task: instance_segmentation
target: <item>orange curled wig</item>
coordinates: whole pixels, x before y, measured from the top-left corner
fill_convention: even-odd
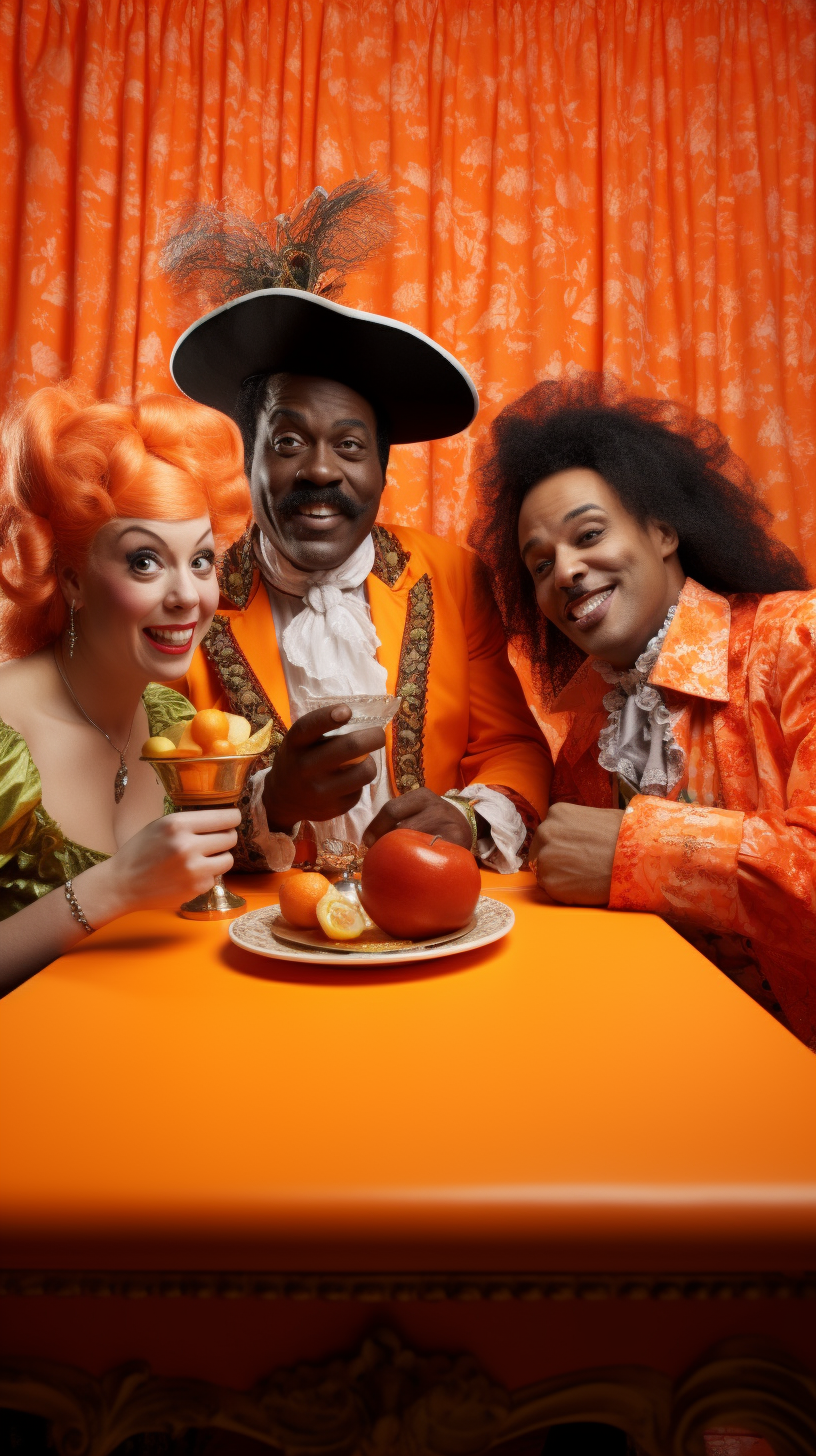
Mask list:
[[[182,521],[209,515],[218,549],[224,549],[242,534],[251,512],[240,433],[234,423],[220,412],[182,397],[150,395],[131,406],[84,400],[70,385],[41,389],[6,417],[2,427],[3,474],[0,486],[0,659],[21,657],[53,641],[63,629],[67,612],[55,569],[58,560],[81,570],[98,529],[115,517]]]

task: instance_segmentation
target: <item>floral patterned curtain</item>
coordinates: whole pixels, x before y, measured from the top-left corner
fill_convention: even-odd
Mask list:
[[[347,288],[346,301],[398,317],[427,331],[461,358],[477,379],[484,405],[478,423],[465,438],[395,451],[383,516],[463,540],[467,531],[474,444],[497,409],[536,380],[573,366],[611,368],[641,392],[678,395],[718,422],[753,468],[784,536],[816,574],[816,300],[814,296],[814,138],[816,134],[816,9],[811,0],[1,0],[0,51],[0,365],[7,397],[74,373],[109,398],[169,387],[168,360],[174,338],[191,319],[191,307],[170,297],[156,265],[167,205],[191,197],[226,200],[261,218],[271,217],[315,186],[374,171],[391,179],[399,211],[399,233],[389,254]]]

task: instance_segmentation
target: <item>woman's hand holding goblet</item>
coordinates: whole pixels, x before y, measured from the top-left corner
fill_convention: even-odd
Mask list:
[[[229,873],[233,865],[231,850],[236,843],[240,814],[237,808],[226,808],[175,813],[149,824],[131,839],[109,860],[78,877],[74,883],[78,897],[90,922],[95,925],[140,908],[175,909],[179,903],[209,892],[217,876]]]

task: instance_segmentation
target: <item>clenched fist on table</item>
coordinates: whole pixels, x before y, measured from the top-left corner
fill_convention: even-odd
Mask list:
[[[593,906],[607,905],[610,897],[613,866],[619,830],[624,811],[563,803],[552,805],[536,833],[530,849],[529,861],[535,872],[538,884],[552,900],[563,904]]]

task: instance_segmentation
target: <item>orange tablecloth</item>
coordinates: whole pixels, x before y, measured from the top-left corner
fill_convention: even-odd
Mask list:
[[[116,1386],[85,1382],[124,1362],[148,1361],[156,1377],[190,1376],[244,1389],[278,1368],[333,1358],[385,1325],[411,1348],[469,1353],[500,1386],[523,1392],[539,1380],[578,1385],[572,1414],[597,1411],[593,1370],[614,1367],[617,1398],[605,1417],[625,1424],[631,1383],[653,1393],[668,1378],[683,1409],[685,1375],[730,1338],[775,1343],[785,1366],[767,1376],[775,1392],[790,1359],[816,1369],[816,1322],[801,1271],[816,1266],[816,1058],[657,919],[541,906],[527,876],[484,875],[484,889],[513,905],[517,922],[508,939],[486,950],[387,973],[321,970],[262,960],[231,949],[224,926],[192,924],[169,914],[135,914],[100,932],[0,1003],[0,1333],[0,1358],[17,1370],[57,1371],[35,1410],[63,1409],[52,1390],[95,1390],[88,1420]],[[750,1399],[728,1397],[708,1425],[752,1420]],[[235,880],[254,907],[273,895],[276,880]]]
[[[141,913],[119,920],[38,975],[0,1004],[0,1233],[5,1267],[337,1270],[790,1269],[816,1266],[816,1058],[657,918],[542,906],[526,874],[507,879],[485,873],[485,889],[514,906],[517,924],[505,940],[481,951],[387,972],[305,967],[255,958],[230,946],[225,926],[189,923],[171,914]],[[252,907],[270,898],[275,879],[235,880]]]

